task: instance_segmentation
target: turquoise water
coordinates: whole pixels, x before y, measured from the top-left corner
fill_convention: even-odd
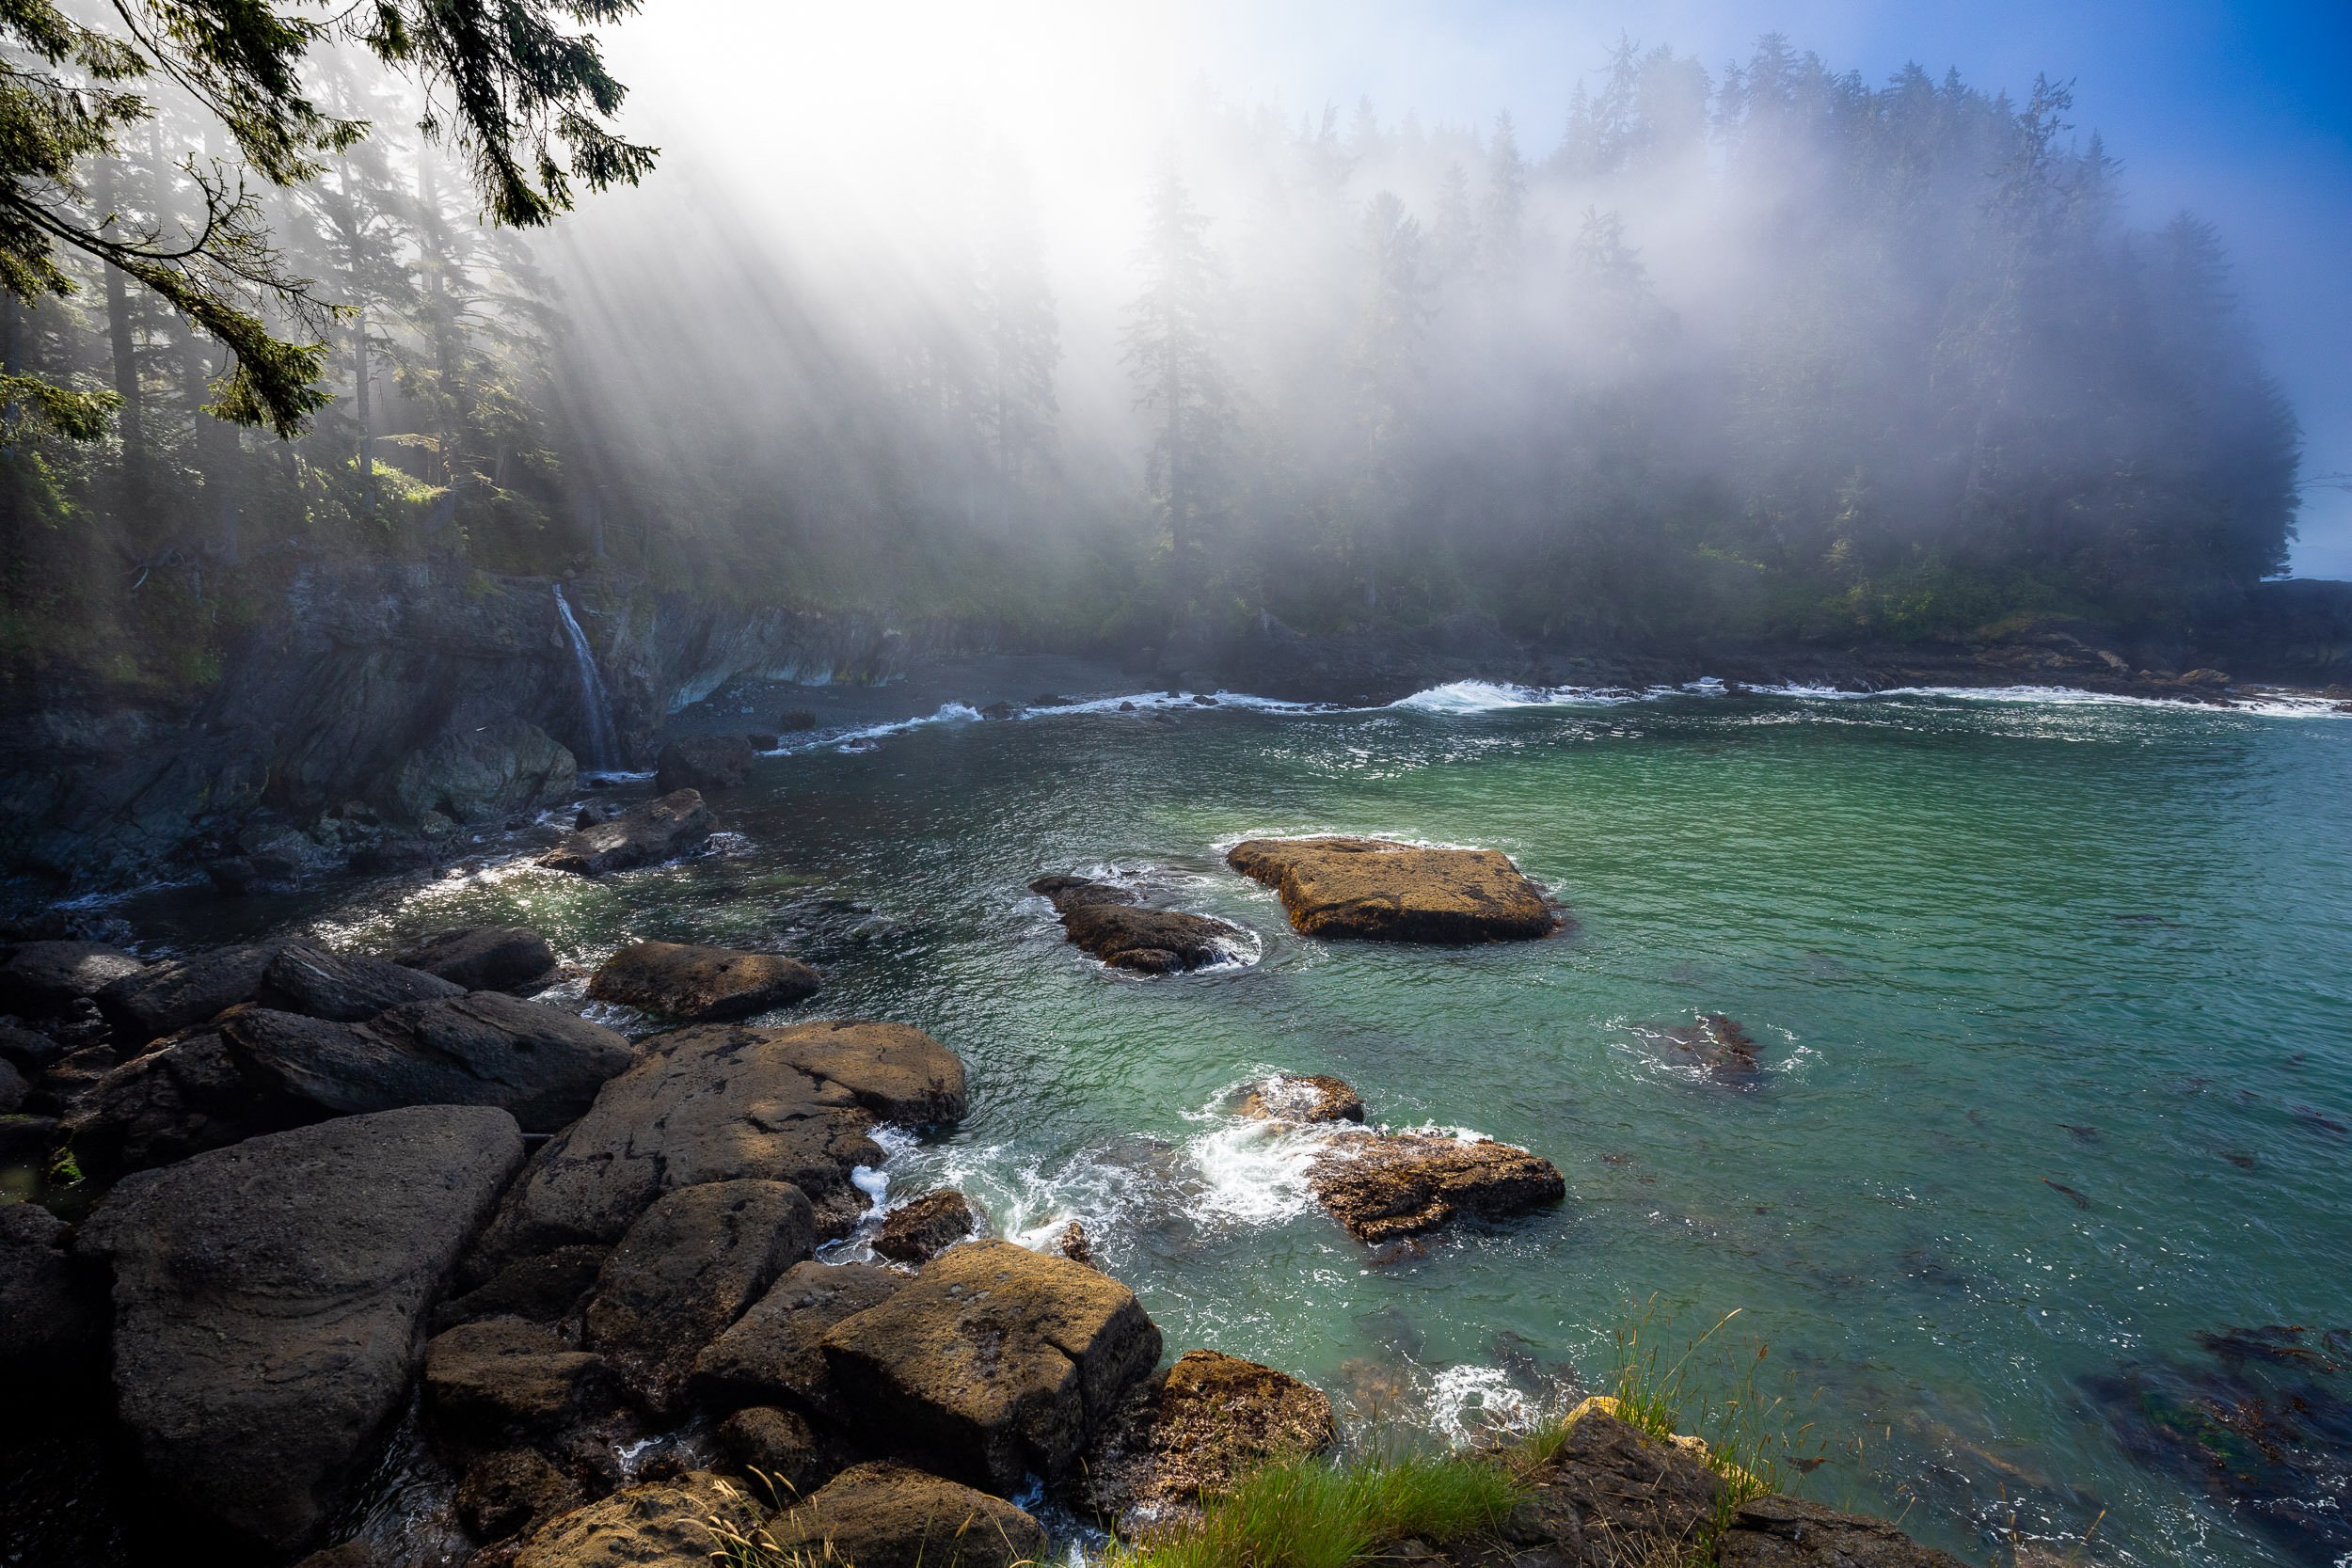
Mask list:
[[[305,923],[363,946],[456,920],[522,919],[588,963],[627,936],[783,943],[827,972],[815,1012],[885,1016],[930,1029],[972,1065],[973,1115],[950,1140],[893,1158],[894,1191],[958,1182],[1011,1234],[1082,1219],[1104,1266],[1136,1287],[1175,1351],[1203,1343],[1311,1376],[1348,1405],[1453,1431],[1519,1418],[1607,1373],[1613,1332],[1638,1317],[1672,1354],[1737,1308],[1692,1361],[1693,1387],[1720,1387],[1766,1346],[1755,1382],[1823,1464],[1798,1483],[1810,1496],[1883,1513],[1979,1561],[2017,1540],[2091,1541],[2089,1560],[2177,1565],[2333,1560],[2344,1545],[2344,1380],[2312,1354],[2231,1361],[2246,1378],[2300,1377],[2336,1449],[2297,1448],[2262,1473],[2302,1526],[2212,1490],[2132,1421],[2212,1393],[2217,1362],[2197,1337],[2238,1326],[2351,1324],[2352,721],[2086,702],[1703,696],[1495,708],[1477,689],[1421,708],[1313,714],[1233,707],[937,723],[768,759],[721,813],[738,838],[720,855],[592,884],[515,865],[299,911]],[[1305,1199],[1306,1137],[1243,1126],[1227,1113],[1233,1087],[1269,1069],[1341,1074],[1385,1122],[1470,1128],[1542,1152],[1567,1176],[1562,1209],[1376,1263]],[[1502,847],[1564,903],[1575,925],[1554,941],[1460,950],[1329,943],[1291,933],[1271,893],[1225,870],[1219,850],[1237,837],[1327,830]],[[1063,943],[1030,879],[1091,866],[1131,873],[1254,934],[1255,961],[1163,981],[1112,974]],[[1650,1034],[1721,1011],[1763,1045],[1761,1078],[1729,1085],[1672,1061]]]

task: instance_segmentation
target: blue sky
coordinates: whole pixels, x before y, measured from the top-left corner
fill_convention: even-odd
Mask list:
[[[1402,0],[1233,0],[1198,12],[1197,55],[1226,91],[1299,105],[1367,95],[1385,111],[1482,123],[1509,108],[1527,145],[1545,146],[1574,80],[1603,66],[1606,47],[1621,31],[1642,44],[1669,43],[1718,71],[1769,30],[1878,82],[1912,59],[1937,73],[1954,65],[1971,84],[2022,93],[2039,71],[2074,84],[2077,135],[2099,130],[2122,164],[2133,217],[2153,224],[2185,207],[2219,225],[2230,246],[2244,304],[2306,427],[2305,474],[2352,471],[2352,0],[2230,6],[2169,0],[2071,4],[2017,0],[1863,4],[1855,0],[1674,0],[1650,5],[1485,0],[1406,5]],[[2352,492],[2307,491],[2296,575],[2352,578]]]

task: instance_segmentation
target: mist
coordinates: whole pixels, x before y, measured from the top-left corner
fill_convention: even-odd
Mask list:
[[[1549,88],[1476,114],[1370,96],[1300,97],[1278,81],[1299,40],[1284,24],[1209,10],[1032,8],[834,13],[701,8],[698,29],[621,28],[612,55],[636,92],[632,131],[663,148],[660,178],[589,205],[538,249],[564,296],[564,404],[588,433],[600,514],[639,530],[639,564],[710,585],[772,579],[786,594],[989,619],[1057,636],[1153,640],[1184,616],[1272,617],[1311,629],[1479,611],[1521,637],[1640,642],[1703,636],[1939,636],[2026,610],[2173,624],[2287,566],[2296,514],[2298,428],[2239,299],[2226,237],[2190,215],[2139,211],[2129,168],[2057,81],[1978,82],[1913,66],[1879,81],[1776,34],[1723,61],[1609,30],[1545,41],[1560,62]],[[1180,292],[1189,372],[1170,416],[1165,342],[1137,344],[1154,287]],[[1433,44],[1420,71],[1434,104],[1459,105],[1466,61]]]

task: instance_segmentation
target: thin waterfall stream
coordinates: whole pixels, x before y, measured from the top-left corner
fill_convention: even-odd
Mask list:
[[[586,760],[593,770],[609,773],[620,766],[621,750],[608,695],[591,646],[559,583],[552,589],[559,614],[568,636],[576,666],[590,756]]]

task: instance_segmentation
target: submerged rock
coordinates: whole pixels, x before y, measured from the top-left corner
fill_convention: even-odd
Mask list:
[[[594,999],[622,1004],[693,1022],[714,1022],[737,1019],[804,1000],[818,990],[821,977],[811,967],[787,957],[701,945],[642,941],[621,949],[596,973],[587,993]]]
[[[837,1235],[851,1227],[867,1202],[849,1179],[855,1165],[880,1165],[883,1152],[866,1135],[880,1121],[917,1126],[960,1119],[965,1108],[964,1069],[955,1055],[920,1032],[896,1024],[840,1021],[774,1029],[704,1024],[647,1040],[636,1065],[605,1085],[584,1117],[551,1139],[507,1197],[483,1243],[482,1277],[523,1257],[570,1243],[612,1243],[662,1194],[696,1184],[749,1178],[791,1182],[810,1198],[820,1235]]]
[[[639,1400],[657,1413],[668,1412],[700,1353],[765,1293],[780,1273],[808,1257],[815,1241],[814,1216],[807,1198],[798,1188],[782,1181],[747,1180],[699,1184],[667,1193],[636,1220],[604,1265],[583,1320],[583,1343],[608,1357]]]
[[[1741,1024],[1724,1014],[1702,1015],[1697,1023],[1645,1031],[1660,1042],[1666,1060],[1699,1067],[1719,1081],[1737,1083],[1755,1079],[1761,1071],[1758,1045]]]
[[[670,741],[661,747],[657,763],[656,787],[665,795],[675,791],[726,789],[741,785],[755,761],[755,752],[748,736],[696,736]]]
[[[1010,1492],[1029,1471],[1053,1479],[1067,1473],[1125,1389],[1150,1372],[1161,1351],[1160,1333],[1127,1287],[1089,1267],[994,1240],[952,1247],[928,1264],[914,1280],[882,1303],[833,1325],[823,1348],[861,1431],[899,1451],[924,1451],[954,1472]]]
[[[1322,1392],[1274,1369],[1209,1350],[1193,1350],[1131,1392],[1088,1450],[1075,1489],[1077,1504],[1114,1528],[1130,1529],[1143,1519],[1164,1518],[1171,1508],[1190,1507],[1268,1462],[1322,1451],[1336,1441],[1338,1433],[1330,1401]]]
[[[1114,885],[1068,875],[1054,875],[1033,880],[1030,890],[1049,899],[1060,916],[1067,941],[1109,965],[1150,974],[1185,972],[1230,958],[1228,943],[1241,932],[1226,921],[1186,912],[1140,907],[1134,894]]]
[[[471,991],[492,990],[524,993],[544,988],[554,976],[558,962],[550,943],[543,934],[526,927],[485,927],[450,929],[429,935],[396,959],[400,965],[428,974]]]
[[[426,972],[375,958],[330,953],[307,943],[293,943],[277,954],[264,972],[259,999],[269,1006],[319,1019],[359,1023],[403,1003],[436,1000],[464,994],[465,987]]]
[[[1565,1180],[1553,1164],[1525,1149],[1484,1138],[1466,1140],[1444,1134],[1379,1132],[1339,1137],[1318,1155],[1310,1169],[1310,1182],[1319,1201],[1356,1239],[1374,1245],[1424,1234],[1460,1217],[1501,1219],[1560,1201],[1565,1196]]]
[[[550,868],[592,877],[673,859],[699,847],[715,829],[714,817],[697,789],[680,788],[606,822],[574,832],[538,862]]]
[[[511,1111],[526,1132],[556,1132],[583,1114],[604,1083],[635,1061],[635,1052],[623,1036],[564,1011],[494,991],[393,1006],[365,1024],[336,1023],[260,1007],[246,1008],[222,1021],[221,1032],[247,1073],[282,1095],[314,1104],[330,1114],[354,1114],[423,1103],[493,1105]]]
[[[1044,1531],[1027,1513],[1000,1498],[898,1463],[865,1463],[842,1473],[776,1520],[770,1531],[786,1560],[854,1564],[858,1568],[1012,1568],[1040,1560],[1044,1545]]]
[[[1500,851],[1422,847],[1375,839],[1333,837],[1289,840],[1248,840],[1236,845],[1227,855],[1230,866],[1277,890],[1293,926],[1303,933],[1405,942],[1458,942],[1533,939],[1549,935],[1563,922],[1538,888]]]
[[[1277,1075],[1250,1085],[1244,1092],[1237,1109],[1242,1117],[1273,1121],[1307,1124],[1346,1121],[1361,1123],[1365,1117],[1365,1105],[1351,1085],[1335,1076],[1318,1075]]]
[[[889,1212],[872,1244],[876,1253],[894,1261],[919,1265],[975,1231],[975,1214],[964,1195],[951,1188],[928,1193]]]
[[[519,1132],[507,1113],[484,1107],[429,1106],[349,1117],[251,1140],[126,1179],[104,1200],[75,1240],[78,1251],[111,1265],[117,1410],[158,1491],[157,1502],[215,1522],[282,1553],[303,1545],[338,1504],[373,1438],[399,1408],[419,1368],[423,1314],[469,1236],[522,1158]]]

